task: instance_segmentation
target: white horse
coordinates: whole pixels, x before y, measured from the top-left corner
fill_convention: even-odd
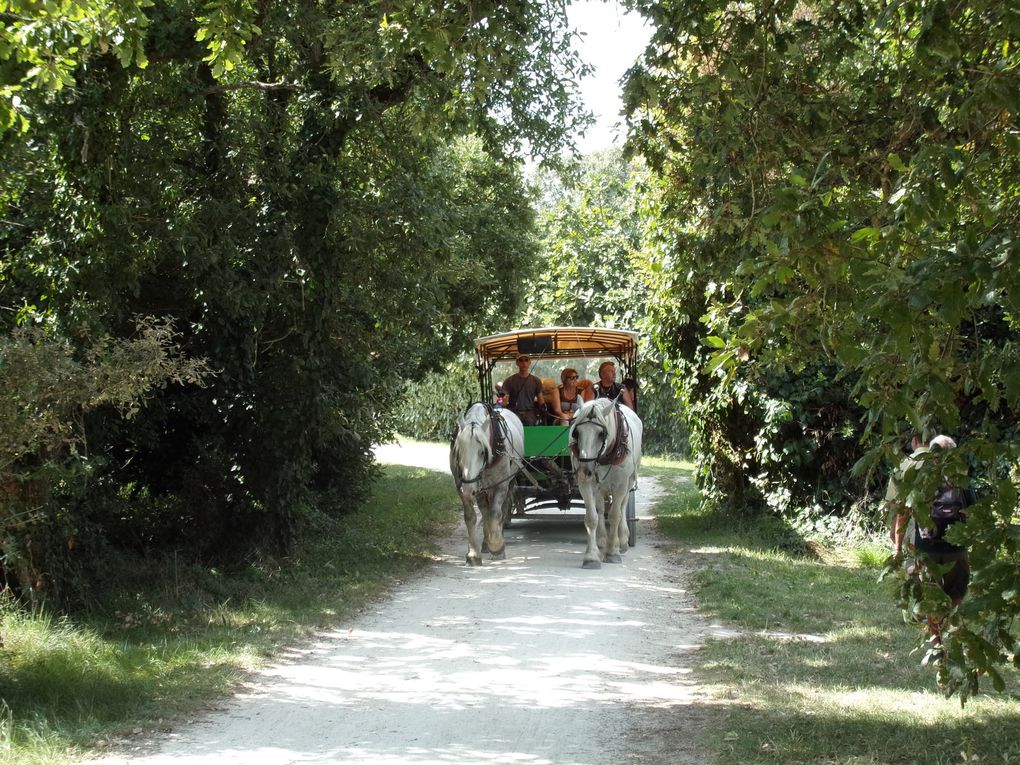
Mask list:
[[[625,511],[629,491],[636,486],[641,453],[643,425],[635,411],[612,400],[603,398],[590,401],[582,405],[573,418],[570,431],[571,459],[585,505],[585,523],[588,540],[583,562],[583,568],[601,568],[601,562],[621,563],[621,554],[628,550],[629,536]],[[607,524],[606,501],[610,501]]]
[[[503,535],[504,506],[513,487],[514,478],[521,469],[524,450],[524,435],[522,421],[512,412],[505,409],[496,409],[484,403],[475,403],[458,419],[457,428],[451,443],[450,466],[454,481],[462,501],[468,540],[467,564],[482,565],[482,550],[483,530],[485,542],[493,560],[506,559]]]

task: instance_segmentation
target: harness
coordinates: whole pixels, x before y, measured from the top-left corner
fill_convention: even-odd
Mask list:
[[[596,457],[588,458],[580,458],[576,438],[571,439],[570,449],[575,458],[582,464],[594,463],[599,466],[619,465],[623,462],[629,451],[629,430],[618,403],[614,403],[614,409],[616,429],[616,436],[613,443],[606,447],[606,441],[608,437],[608,429],[596,417],[595,407],[590,408],[588,416],[574,424],[575,429],[584,426],[593,426],[600,429],[602,444]]]

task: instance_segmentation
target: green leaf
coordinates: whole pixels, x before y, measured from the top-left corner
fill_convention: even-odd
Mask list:
[[[850,241],[855,243],[863,241],[867,241],[873,243],[879,241],[880,237],[880,229],[873,227],[864,227],[855,231],[850,237]]]
[[[1020,406],[1020,365],[1012,365],[1003,371],[1003,385],[1006,398],[1010,405],[1015,408]]]
[[[894,169],[901,173],[905,173],[909,171],[909,169],[902,160],[896,153],[888,153],[887,158],[888,164]]]

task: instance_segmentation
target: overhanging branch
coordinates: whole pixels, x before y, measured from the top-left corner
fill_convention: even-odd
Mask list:
[[[244,89],[256,89],[264,92],[281,91],[296,91],[301,88],[296,84],[283,82],[269,83],[258,81],[248,81],[239,83],[219,84],[207,87],[204,91],[204,95],[209,95]]]

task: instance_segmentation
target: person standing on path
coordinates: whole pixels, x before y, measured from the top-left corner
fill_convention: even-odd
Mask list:
[[[914,492],[904,493],[911,482],[907,473],[919,468],[923,459],[935,451],[956,448],[956,443],[950,436],[936,435],[926,447],[916,435],[912,442],[913,452],[901,463],[898,473],[891,478],[886,495],[886,502],[891,508],[890,534],[894,545],[894,554],[898,559],[903,553],[903,543],[906,538],[910,559],[905,563],[907,576],[923,576],[935,582],[949,598],[953,609],[961,603],[968,589],[970,574],[969,561],[966,548],[945,540],[944,536],[949,526],[956,522],[964,522],[966,518],[963,510],[973,501],[968,492],[944,478],[930,501],[918,502]],[[937,646],[942,646],[943,619],[929,613],[926,617],[928,630]],[[920,512],[928,512],[928,522],[919,525],[913,516]],[[939,570],[947,565],[949,570],[943,572]]]

